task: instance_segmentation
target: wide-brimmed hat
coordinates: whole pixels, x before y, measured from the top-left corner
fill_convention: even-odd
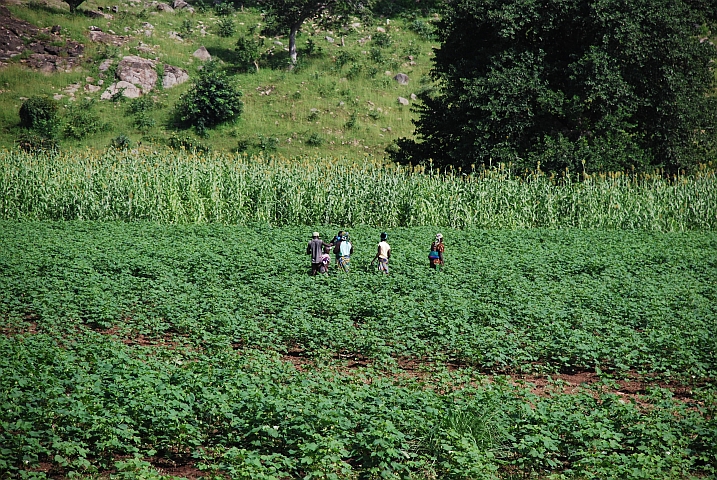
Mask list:
[[[319,232],[313,232],[312,235],[312,237],[320,237],[320,236]]]

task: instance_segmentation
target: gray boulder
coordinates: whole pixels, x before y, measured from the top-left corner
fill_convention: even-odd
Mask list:
[[[397,73],[393,78],[401,85],[407,85],[409,82],[409,77],[405,74],[401,73]]]
[[[190,78],[187,71],[183,69],[171,65],[165,64],[164,67],[164,75],[162,81],[163,88],[167,89],[185,82]]]
[[[140,87],[143,93],[151,91],[157,81],[158,76],[155,67],[155,62],[136,56],[125,56],[118,65],[116,74],[120,80],[131,83]]]
[[[111,99],[114,95],[121,91],[123,96],[129,98],[136,98],[140,97],[142,93],[139,88],[131,83],[124,81],[120,81],[109,86],[102,94],[100,98],[103,100],[107,100]]]
[[[205,61],[210,61],[212,57],[204,46],[202,46],[196,50],[192,55],[200,60]]]

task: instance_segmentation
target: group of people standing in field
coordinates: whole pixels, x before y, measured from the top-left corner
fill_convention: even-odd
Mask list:
[[[306,254],[311,255],[311,275],[328,274],[331,261],[331,255],[333,251],[337,270],[348,273],[350,268],[350,261],[354,248],[350,240],[349,233],[345,231],[339,231],[337,235],[328,243],[322,240],[319,232],[312,232],[312,238],[307,245]],[[377,251],[371,263],[378,262],[378,270],[385,274],[389,274],[389,261],[391,257],[391,247],[388,241],[388,235],[385,231],[380,236],[380,241],[377,246]],[[430,268],[435,269],[444,266],[444,247],[442,234],[438,233],[431,245],[428,257]]]

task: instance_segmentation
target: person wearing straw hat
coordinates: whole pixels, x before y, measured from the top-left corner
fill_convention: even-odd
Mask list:
[[[429,265],[432,269],[436,269],[440,266],[442,268],[444,264],[444,249],[443,236],[441,233],[437,233],[435,239],[431,245],[428,257],[429,259]]]
[[[324,251],[324,247],[330,247],[330,245],[321,240],[319,232],[312,232],[312,240],[307,244],[306,254],[311,256],[311,276],[316,276],[321,270]]]

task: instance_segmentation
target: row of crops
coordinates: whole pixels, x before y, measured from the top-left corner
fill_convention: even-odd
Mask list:
[[[471,478],[549,478],[602,479],[707,478],[717,474],[717,392],[713,384],[717,368],[717,235],[709,230],[676,231],[687,227],[634,230],[532,228],[528,229],[440,228],[446,239],[447,266],[441,273],[429,270],[426,255],[437,227],[351,227],[350,232],[355,248],[351,272],[310,278],[306,244],[313,229],[328,239],[339,228],[317,219],[307,226],[172,224],[144,221],[29,221],[37,204],[17,219],[0,221],[0,473],[6,477],[163,478],[154,465],[161,459],[189,464],[208,478]],[[515,380],[524,373],[558,375],[584,371],[596,373],[602,382],[564,394],[559,380],[546,393]],[[393,253],[389,277],[378,273],[369,265],[381,230],[388,231]],[[449,175],[418,180],[413,188],[483,188],[476,182]],[[274,166],[270,171],[296,182],[297,193],[311,187],[298,170]],[[646,386],[638,397],[623,395],[616,381],[636,377]],[[625,182],[623,195],[650,195],[647,187],[608,177],[600,181]],[[675,192],[704,180],[657,184]],[[398,190],[415,173],[393,171]],[[377,190],[390,173],[375,167]],[[527,190],[535,185],[508,179],[511,188]],[[103,161],[98,157],[90,175],[95,181]],[[545,182],[545,188],[590,188]],[[260,176],[260,164],[241,167]],[[66,195],[85,194],[62,185]],[[116,164],[126,167],[134,161],[128,156]],[[64,183],[63,169],[50,178]],[[676,397],[669,388],[678,385],[683,393]],[[145,187],[126,181],[135,193]],[[106,181],[123,182],[107,173]]]
[[[170,223],[268,224],[278,226],[303,225],[375,225],[388,227],[433,225],[456,228],[595,228],[668,231],[717,228],[717,180],[713,170],[703,170],[693,175],[666,179],[659,175],[578,175],[571,171],[555,179],[539,172],[517,176],[506,166],[471,172],[433,170],[429,167],[405,167],[385,165],[368,157],[361,160],[314,158],[291,159],[203,154],[169,151],[110,152],[102,154],[90,150],[40,158],[13,151],[0,151],[0,218],[18,220],[147,220]]]

